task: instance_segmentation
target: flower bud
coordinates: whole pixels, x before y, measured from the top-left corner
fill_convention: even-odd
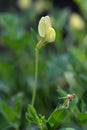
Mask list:
[[[80,15],[79,15],[75,13],[73,13],[70,17],[70,19],[69,23],[72,28],[79,30],[84,28],[84,22]]]
[[[37,0],[35,3],[35,8],[38,13],[40,13],[46,10],[49,10],[52,6],[52,5],[51,1],[46,0],[48,1]],[[47,6],[46,7],[46,5],[47,5]]]
[[[55,30],[52,28],[51,21],[49,16],[44,16],[46,17],[42,17],[39,22],[38,29],[39,34],[42,38],[42,39],[37,45],[38,48],[40,48],[48,42],[53,42],[55,40],[56,34]],[[44,42],[43,43],[43,41],[44,41]]]
[[[18,0],[18,6],[23,10],[25,10],[29,8],[31,4],[31,0]]]

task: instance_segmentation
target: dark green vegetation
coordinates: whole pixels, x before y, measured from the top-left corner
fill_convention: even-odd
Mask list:
[[[0,13],[0,130],[29,130],[29,121],[33,122],[32,126],[32,130],[38,130],[37,124],[39,127],[43,126],[43,129],[54,130],[52,129],[67,130],[87,130],[87,23],[87,0],[81,1],[83,0],[72,0],[77,4],[79,8],[79,14],[82,18],[84,26],[78,24],[79,27],[71,26],[70,22],[70,17],[72,14],[71,10],[67,8],[62,9],[58,9],[53,6],[51,1],[50,6],[46,9],[40,10],[40,12],[36,11],[34,7],[30,7],[35,5],[34,4],[29,7],[29,9],[23,10],[18,14],[10,7],[9,11],[4,13]],[[36,99],[35,103],[34,108],[30,105],[28,106],[31,102],[33,90],[34,83],[35,49],[36,44],[39,40],[39,36],[37,31],[39,19],[45,12],[52,17],[53,22],[53,26],[56,31],[56,39],[55,43],[48,44],[44,47],[40,49],[39,54],[39,66],[38,85]],[[73,94],[75,92],[76,96],[70,104],[68,109],[62,108],[61,107],[65,100],[58,99],[58,97],[64,97],[69,93]]]

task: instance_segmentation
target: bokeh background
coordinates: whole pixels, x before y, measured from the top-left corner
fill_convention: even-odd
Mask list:
[[[28,130],[28,123],[25,117],[25,112],[27,111],[27,107],[31,102],[33,90],[34,83],[35,49],[36,44],[40,38],[38,32],[38,25],[39,19],[43,16],[49,15],[51,18],[52,24],[56,31],[56,39],[54,43],[48,44],[44,47],[40,49],[39,55],[39,72],[37,93],[36,97],[35,106],[37,112],[43,115],[47,118],[57,105],[60,104],[58,97],[65,96],[69,93],[75,93],[76,97],[74,101],[70,103],[70,108],[67,112],[67,117],[66,115],[64,122],[56,129],[67,128],[72,128],[75,130],[87,130],[87,0],[0,0],[0,130]],[[31,130],[39,130],[34,124]]]

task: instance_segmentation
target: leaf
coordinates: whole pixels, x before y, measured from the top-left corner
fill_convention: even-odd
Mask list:
[[[4,82],[0,81],[0,92],[9,93],[10,90],[9,89],[5,84]]]
[[[32,105],[28,105],[28,113],[26,113],[26,118],[27,120],[33,122],[31,123],[39,124],[39,118],[36,112],[36,111]]]
[[[14,108],[13,108],[17,115],[18,119],[22,118],[21,117],[21,111],[22,103],[23,93],[18,93],[16,96],[15,94],[14,101],[15,99],[14,104]]]
[[[31,28],[31,33],[33,44],[35,44],[39,41],[38,40],[37,34],[33,28]]]
[[[13,110],[13,109],[8,106],[1,98],[0,101],[0,113],[2,113],[2,114],[8,122],[9,123],[13,124],[16,119],[16,114]]]
[[[19,17],[16,15],[8,13],[2,13],[4,14],[0,14],[0,22],[1,24],[4,28],[6,34],[8,34],[8,35],[13,37],[14,36],[20,34],[18,33],[22,33],[23,29],[22,31],[23,21],[20,17]]]
[[[73,128],[61,128],[63,129],[58,129],[61,130],[76,130]]]
[[[58,127],[64,119],[65,117],[65,113],[64,115],[65,112],[65,108],[56,108],[53,112],[48,119],[47,123],[50,127],[50,129],[52,129]]]
[[[45,130],[47,130],[46,121],[45,116],[40,115],[38,116],[36,112],[36,111],[32,105],[28,105],[28,112],[26,114],[26,118],[28,121],[32,121],[31,122],[36,124],[36,126],[37,124],[39,128]]]
[[[87,113],[80,113],[78,116],[78,121],[82,124],[86,124],[87,126]]]
[[[59,86],[58,85],[57,91],[61,97],[66,96],[68,94]]]
[[[71,51],[78,60],[79,61],[82,63],[86,61],[86,57],[85,52],[80,49],[74,47],[70,49],[72,50]]]
[[[29,39],[30,39],[29,33],[24,33],[20,38],[16,38],[14,39],[7,36],[3,36],[2,38],[3,42],[9,46],[10,47],[14,49],[20,49],[25,47],[27,43],[28,44],[29,43]]]

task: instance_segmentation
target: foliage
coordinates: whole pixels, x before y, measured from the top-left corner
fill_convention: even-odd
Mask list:
[[[51,114],[49,118],[46,120],[45,117],[40,115],[40,116],[39,118],[33,106],[31,105],[29,105],[28,108],[28,113],[26,113],[26,118],[30,121],[38,125],[41,130],[45,130],[43,129],[47,130],[45,129],[49,130],[53,129],[52,130],[59,126],[63,120],[65,116],[65,114],[64,116],[65,108],[61,108],[63,107],[59,108],[57,107]]]
[[[45,9],[45,6],[41,6],[38,10],[36,6],[36,2],[32,2],[28,9],[24,10],[20,10],[17,15],[17,10],[13,9],[13,11],[11,6],[6,13],[0,13],[0,130],[23,130],[21,129],[27,130],[31,129],[36,130],[40,129],[42,130],[46,129],[51,130],[87,130],[87,69],[87,33],[86,29],[87,13],[87,1],[77,0],[72,1],[79,7],[79,12],[74,12],[81,16],[81,18],[84,24],[84,28],[72,28],[76,26],[70,26],[70,17],[72,16],[73,12],[68,8],[61,9],[54,6],[53,1],[44,1],[49,3],[49,7]],[[40,39],[37,32],[37,24],[39,20],[44,13],[49,14],[52,19],[53,27],[56,31],[56,39],[55,44],[48,44],[43,48],[40,49],[39,54],[39,64],[38,83],[36,99],[34,108],[31,104],[31,100],[33,91],[34,81],[34,71],[35,47],[37,43]],[[76,97],[68,104],[67,95],[76,93]],[[66,106],[62,107],[65,102],[65,105],[69,105],[68,109],[66,109]],[[61,98],[65,96],[67,98]]]

